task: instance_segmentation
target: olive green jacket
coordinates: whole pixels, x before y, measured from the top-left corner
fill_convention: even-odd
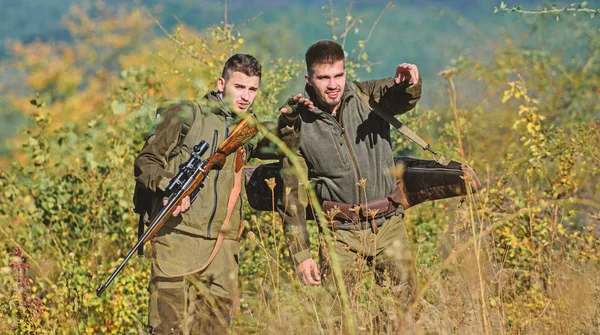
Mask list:
[[[414,108],[421,95],[422,81],[409,85],[407,81],[396,85],[393,78],[360,82],[347,82],[336,118],[318,105],[312,86],[306,86],[305,93],[316,105],[312,111],[303,105],[289,106],[297,116],[291,119],[282,115],[278,121],[278,136],[299,156],[301,164],[307,169],[308,175],[320,203],[326,200],[351,204],[357,204],[385,197],[392,192],[395,186],[395,178],[390,172],[394,167],[393,151],[389,124],[374,113],[359,98],[355,90],[359,89],[374,102],[392,115],[404,113]],[[301,262],[309,258],[308,248],[310,244],[306,227],[305,209],[308,203],[306,194],[298,184],[298,177],[294,172],[290,161],[287,157],[282,159],[282,176],[284,189],[289,187],[290,193],[278,202],[278,208],[283,218],[289,245],[296,261]],[[365,180],[364,187],[359,186],[361,180]]]
[[[222,100],[212,91],[199,101],[187,101],[175,104],[167,108],[159,118],[159,123],[153,136],[135,159],[134,166],[135,180],[153,192],[164,191],[170,180],[178,171],[178,166],[189,159],[193,146],[204,140],[210,145],[209,149],[203,158],[207,158],[227,136],[233,125],[239,119],[227,109]],[[171,227],[187,233],[210,238],[216,238],[226,215],[228,201],[234,182],[235,155],[233,154],[227,158],[223,169],[210,171],[209,178],[205,180],[203,189],[199,192],[198,196],[187,211],[176,217],[172,217],[165,223],[165,227]],[[241,220],[241,195],[230,221],[230,230],[226,234],[226,238],[235,240]],[[182,142],[178,144],[182,127],[187,124],[191,124],[190,128]],[[194,116],[192,104],[198,104],[201,111]]]

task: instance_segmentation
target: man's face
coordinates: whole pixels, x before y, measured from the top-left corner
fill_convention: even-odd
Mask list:
[[[345,87],[346,73],[343,59],[330,64],[313,64],[313,69],[312,73],[306,75],[306,81],[314,90],[319,103],[331,112],[335,111],[338,105],[340,104]]]
[[[218,90],[222,92],[223,98],[226,103],[233,113],[245,113],[252,104],[256,96],[260,82],[260,78],[257,76],[249,76],[241,72],[233,71],[227,80],[222,77],[218,78],[217,85]]]

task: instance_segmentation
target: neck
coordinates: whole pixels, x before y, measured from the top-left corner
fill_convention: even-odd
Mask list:
[[[340,104],[337,104],[337,105],[329,109],[329,112],[333,115],[335,116],[338,112],[339,110]]]

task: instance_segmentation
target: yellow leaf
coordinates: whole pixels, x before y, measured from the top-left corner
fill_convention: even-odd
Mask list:
[[[512,127],[512,128],[516,130],[521,122],[522,121],[518,120],[516,121],[515,121]]]

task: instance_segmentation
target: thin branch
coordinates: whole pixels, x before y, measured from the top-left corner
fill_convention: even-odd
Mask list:
[[[363,17],[362,15],[356,18],[352,19],[348,19],[348,18],[352,18],[351,12],[352,8],[352,6],[354,2],[351,2],[349,6],[346,9],[347,14],[346,19],[346,27],[344,31],[340,36],[342,38],[342,42],[341,44],[343,48],[345,47],[346,39],[347,39],[347,35],[352,28],[357,22],[361,21]]]
[[[215,52],[204,42],[206,41],[201,40],[196,34],[192,34],[192,38],[194,38],[194,40],[202,45],[204,43],[203,50],[208,51],[209,54],[213,56],[215,55]],[[182,26],[186,26],[185,25],[175,14],[174,16],[175,20]],[[206,63],[205,61],[202,62]]]
[[[380,61],[373,62],[369,61],[367,61],[363,63],[362,64],[360,67],[361,68],[374,67],[372,66],[379,65],[380,65],[384,62]]]
[[[228,15],[227,0],[225,0],[224,3],[224,24],[227,25],[228,23]]]
[[[350,22],[351,21],[347,18],[351,18],[351,12],[354,1],[352,1],[346,9],[346,24],[345,22],[346,27],[344,31],[340,36],[342,38],[342,42],[341,44],[343,49],[345,46],[346,38],[347,34],[356,21]]]
[[[386,5],[384,9],[381,12],[379,16],[375,21],[372,26],[368,34],[367,38],[364,42],[363,46],[362,46],[357,58],[357,59],[361,59],[360,58],[364,52],[365,49],[367,44],[372,36],[374,30],[379,23],[385,13],[394,4],[394,0],[390,0]]]
[[[184,72],[175,65],[174,66],[173,60],[170,61],[166,59],[156,51],[152,51],[150,52],[167,64],[172,67],[177,71],[179,72],[180,76],[184,74]],[[205,63],[207,62],[202,62]]]
[[[596,58],[599,54],[599,52],[600,51],[596,50],[586,63],[581,72],[585,75],[591,67],[593,64]]]
[[[157,19],[152,16],[147,10],[146,12],[159,28],[165,33],[168,38],[174,42],[189,55],[194,59],[198,61],[203,62],[201,58],[200,58],[189,50],[188,48],[184,46],[184,44],[166,30]]]
[[[330,12],[329,13],[330,23],[332,31],[332,38],[336,39],[335,28],[335,19],[333,7],[333,1],[331,0],[329,0],[329,8]]]
[[[245,27],[254,21],[263,14],[263,12],[259,12],[258,14],[253,17],[249,19],[245,22],[236,28],[237,31]]]
[[[498,12],[511,13],[519,13],[525,15],[556,15],[558,19],[558,14],[569,12],[573,12],[575,13],[580,12],[586,14],[590,14],[592,18],[596,15],[600,14],[600,9],[594,9],[586,8],[587,4],[586,2],[582,2],[578,5],[572,4],[568,5],[561,8],[556,7],[556,5],[552,5],[550,9],[544,8],[544,10],[534,11],[522,10],[520,6],[515,6],[509,9],[504,2],[501,2],[500,7],[494,7],[494,13]]]

